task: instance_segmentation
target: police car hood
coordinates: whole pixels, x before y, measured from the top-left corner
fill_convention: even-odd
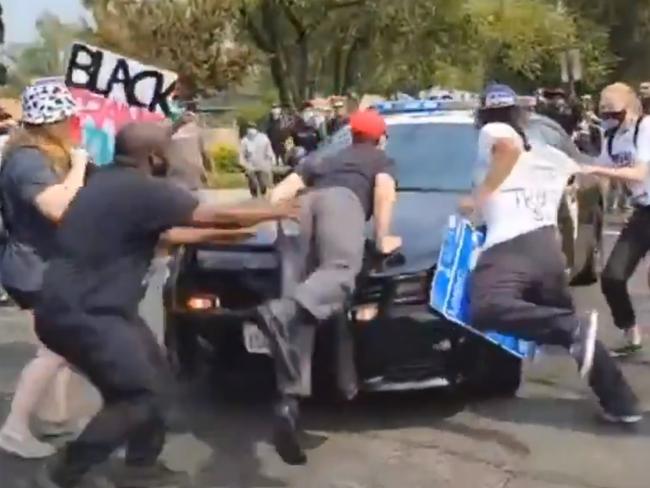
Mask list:
[[[449,216],[455,213],[461,193],[455,192],[446,192],[429,190],[405,191],[400,190],[393,215],[392,232],[402,238],[403,244],[397,254],[382,265],[374,268],[371,274],[379,277],[411,273],[427,270],[435,265]],[[278,245],[278,238],[281,232],[288,237],[295,237],[299,231],[296,222],[284,221],[279,225],[273,221],[258,225],[255,234],[250,238],[235,245],[239,248],[266,248],[270,250]],[[373,223],[369,222],[366,233],[370,240],[373,235]],[[214,246],[197,246],[206,251]],[[344,231],[340,238],[345,238]]]
[[[462,194],[457,192],[426,190],[418,191],[399,191],[393,217],[392,233],[402,238],[402,247],[395,255],[373,270],[370,275],[380,277],[414,273],[427,270],[435,266],[448,222],[449,217],[457,212],[459,200]],[[373,227],[369,226],[368,233],[372,232]]]

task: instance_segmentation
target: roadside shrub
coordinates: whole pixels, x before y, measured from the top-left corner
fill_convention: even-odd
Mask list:
[[[209,153],[212,163],[212,172],[219,173],[237,173],[242,171],[238,163],[239,155],[238,150],[230,145],[220,144],[216,144],[209,149]]]

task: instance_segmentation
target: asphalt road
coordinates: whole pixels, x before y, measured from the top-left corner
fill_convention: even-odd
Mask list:
[[[631,431],[600,424],[595,418],[596,408],[587,387],[577,377],[573,362],[561,356],[549,355],[527,367],[527,381],[515,400],[470,401],[437,392],[412,395],[396,394],[370,398],[345,406],[307,405],[304,415],[309,435],[310,461],[307,467],[294,468],[283,465],[268,443],[269,416],[267,403],[235,404],[219,400],[217,392],[210,391],[208,378],[183,393],[182,426],[169,437],[164,459],[171,467],[189,472],[195,488],[255,488],[259,487],[340,488],[647,488],[650,484],[650,418]],[[26,315],[14,310],[1,310],[0,315],[0,415],[4,418],[16,377],[33,352]],[[24,488],[39,463],[20,461],[0,453],[0,488]],[[613,345],[618,338],[597,287],[574,290],[580,310],[601,310],[601,337]],[[642,356],[624,365],[625,371],[644,402],[645,410],[650,410],[650,356]],[[630,286],[642,323],[650,324],[646,263],[641,265]],[[610,225],[606,233],[610,245],[618,227]]]

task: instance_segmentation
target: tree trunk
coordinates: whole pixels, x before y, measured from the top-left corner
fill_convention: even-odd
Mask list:
[[[344,58],[343,53],[343,46],[339,43],[333,48],[332,63],[332,93],[339,95],[343,95],[342,89],[343,81],[342,77],[343,67],[342,67]]]
[[[346,54],[344,69],[343,82],[340,94],[345,94],[356,85],[358,70],[358,60],[362,44],[360,38],[355,38],[348,50]]]
[[[297,88],[300,98],[301,98],[300,103],[304,102],[310,98],[309,89],[309,78],[310,68],[309,63],[310,59],[309,54],[309,40],[307,32],[300,35],[297,41],[298,49],[298,61],[297,84]]]
[[[278,92],[279,98],[282,105],[293,108],[295,105],[295,101],[287,82],[286,72],[282,63],[278,56],[274,55],[269,57],[271,75]]]

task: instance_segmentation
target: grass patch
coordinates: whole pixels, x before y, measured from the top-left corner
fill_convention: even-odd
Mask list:
[[[208,175],[208,187],[214,189],[234,189],[247,188],[247,181],[245,175],[242,173],[217,173],[213,172]]]

